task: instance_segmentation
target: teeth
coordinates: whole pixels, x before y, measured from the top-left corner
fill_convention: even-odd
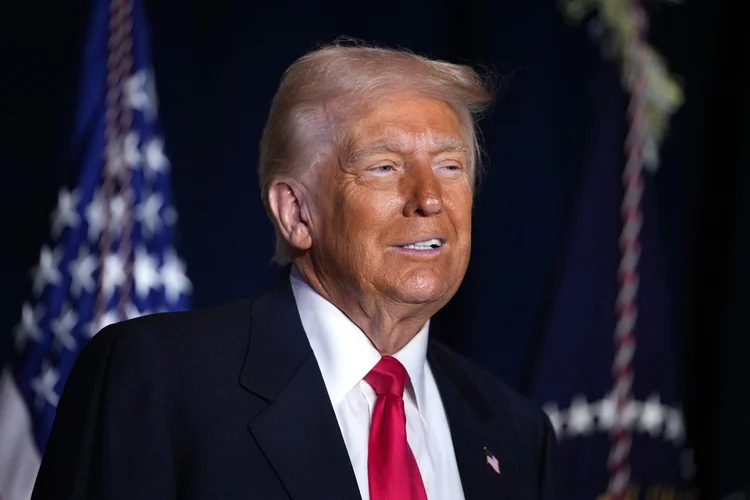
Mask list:
[[[438,239],[434,238],[436,239],[432,239],[407,245],[403,245],[402,248],[422,250],[426,250],[431,249],[438,248],[442,246],[442,242]]]

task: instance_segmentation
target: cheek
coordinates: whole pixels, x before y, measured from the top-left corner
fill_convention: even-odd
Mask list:
[[[401,212],[403,202],[396,194],[370,189],[353,189],[343,197],[342,203],[336,208],[345,219],[344,224],[348,230],[363,240],[369,240],[376,239],[385,232],[393,223],[395,219]]]
[[[473,193],[469,186],[456,186],[455,189],[451,189],[445,197],[445,204],[450,217],[453,222],[456,229],[460,236],[466,236],[470,235],[472,214],[473,198]]]

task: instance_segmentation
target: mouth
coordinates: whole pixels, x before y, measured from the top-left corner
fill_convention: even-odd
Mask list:
[[[416,252],[434,252],[439,250],[446,245],[445,239],[439,238],[432,238],[420,241],[412,242],[405,244],[394,247],[405,251]]]

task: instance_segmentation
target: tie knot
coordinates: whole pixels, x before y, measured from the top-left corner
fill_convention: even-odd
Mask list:
[[[405,368],[397,359],[391,356],[383,356],[373,369],[365,376],[365,380],[369,383],[378,395],[396,395],[403,398],[404,387],[409,378]]]

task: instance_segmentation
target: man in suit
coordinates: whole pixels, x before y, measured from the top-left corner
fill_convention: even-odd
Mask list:
[[[334,45],[306,54],[286,71],[273,102],[262,139],[259,172],[262,196],[277,233],[276,260],[287,266],[279,281],[258,298],[214,309],[149,316],[106,327],[84,348],[65,387],[35,487],[34,500],[264,499],[481,500],[488,499],[529,500],[554,498],[552,457],[556,439],[545,414],[493,377],[429,337],[429,319],[452,298],[463,278],[469,261],[473,192],[479,168],[474,119],[490,100],[489,91],[472,69],[388,49]]]

